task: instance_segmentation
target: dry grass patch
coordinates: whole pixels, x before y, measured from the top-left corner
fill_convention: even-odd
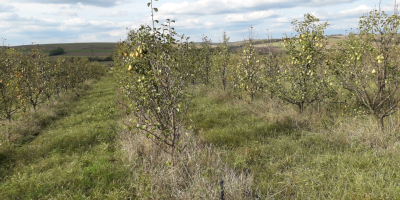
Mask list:
[[[222,179],[224,181],[223,188],[224,186],[225,199],[252,199],[253,175],[252,173],[233,169],[224,162],[226,151],[216,148],[212,145],[208,145],[198,141],[192,137],[184,138],[190,140],[185,151],[181,153],[173,166],[169,164],[171,162],[170,155],[166,153],[144,136],[139,134],[135,134],[125,130],[119,134],[120,143],[126,155],[127,162],[132,163],[132,172],[136,178],[136,196],[146,199],[218,199],[221,194],[221,188],[219,185]]]

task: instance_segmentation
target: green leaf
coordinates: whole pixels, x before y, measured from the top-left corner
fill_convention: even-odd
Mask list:
[[[158,8],[153,8],[155,12],[158,12]]]
[[[159,23],[159,20],[153,20],[157,23]]]
[[[151,3],[149,2],[148,4],[147,2],[147,6],[150,7]]]

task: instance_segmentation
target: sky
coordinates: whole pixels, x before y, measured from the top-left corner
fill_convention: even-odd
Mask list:
[[[203,34],[214,42],[220,42],[225,31],[231,42],[243,40],[248,37],[250,27],[253,27],[255,39],[266,39],[269,32],[274,38],[283,38],[285,33],[289,35],[293,33],[291,23],[293,19],[303,20],[306,13],[314,14],[322,22],[328,21],[329,25],[326,30],[325,34],[345,34],[347,30],[356,29],[359,17],[379,5],[379,0],[160,0],[153,3],[160,10],[154,17],[162,23],[168,18],[177,22],[172,25],[178,33],[190,37],[190,41],[201,42]],[[147,5],[150,0],[0,0],[0,45],[16,46],[30,44],[105,42],[117,42],[126,39],[126,35],[129,29],[136,29],[142,24],[151,24],[151,12]],[[393,13],[394,7],[394,0],[382,0],[381,8],[388,13]]]

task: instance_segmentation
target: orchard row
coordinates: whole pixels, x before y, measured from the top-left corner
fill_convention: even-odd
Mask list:
[[[57,61],[53,61],[41,51],[37,49],[33,49],[28,53],[24,53],[11,48],[1,48],[0,53],[0,118],[11,120],[13,115],[24,112],[31,108],[36,112],[39,105],[49,100],[52,96],[57,95],[61,92],[74,89],[88,79],[96,78],[105,73],[105,68],[97,63],[91,63],[85,58],[58,59]]]
[[[261,54],[255,46],[252,31],[239,53],[231,51],[228,45],[229,39],[224,32],[222,42],[215,48],[211,48],[211,41],[204,37],[200,48],[188,42],[189,38],[177,35],[169,20],[158,28],[143,25],[140,29],[130,31],[127,39],[118,46],[115,56],[116,75],[119,81],[119,87],[128,112],[134,115],[130,129],[143,133],[159,145],[165,147],[172,156],[176,150],[180,152],[184,146],[182,127],[190,100],[188,85],[196,84],[207,84],[211,88],[220,87],[240,98],[248,95],[252,99],[259,95],[270,95],[297,106],[301,114],[308,106],[340,97],[345,101],[352,101],[361,106],[364,111],[376,117],[380,130],[384,131],[384,118],[393,114],[399,109],[400,95],[399,36],[400,20],[398,15],[389,15],[375,9],[360,18],[358,30],[350,33],[335,47],[327,48],[328,37],[323,33],[329,24],[320,22],[318,18],[309,14],[305,15],[303,21],[293,20],[292,25],[295,35],[283,37],[284,51],[280,55],[272,53],[267,55]],[[152,8],[152,13],[159,11]]]

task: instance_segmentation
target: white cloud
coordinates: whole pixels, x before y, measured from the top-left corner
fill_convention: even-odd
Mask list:
[[[14,6],[5,4],[1,4],[0,7],[0,12],[15,12],[19,10]]]
[[[110,27],[115,27],[117,23],[110,21],[103,21],[91,20],[90,19],[89,24],[92,26],[105,28]]]
[[[74,19],[64,20],[64,25],[69,26],[84,26],[88,25],[88,21],[87,23],[86,20],[81,18],[72,18]]]
[[[204,23],[204,26],[208,28],[212,27],[215,23],[210,21],[208,21]]]
[[[0,20],[3,20],[12,21],[16,20],[20,18],[17,14],[13,13],[0,13]]]
[[[121,36],[121,37],[125,35],[125,31],[118,30],[114,30],[112,31],[102,32],[109,35],[110,36],[114,37]]]
[[[60,11],[58,14],[62,16],[69,16],[67,17],[76,16],[77,18],[77,15],[78,17],[77,12],[71,11]]]
[[[268,10],[266,11],[258,11],[242,14],[228,14],[224,20],[226,22],[242,22],[251,21],[268,18],[273,17],[279,16],[282,15],[272,10]]]
[[[198,19],[188,19],[184,20],[177,20],[175,24],[172,26],[177,27],[186,27],[186,28],[190,27],[193,28],[198,27],[203,23]]]
[[[293,18],[287,17],[280,17],[275,20],[281,23],[285,23],[290,22],[294,19]]]
[[[178,34],[184,34],[201,42],[202,34],[206,35],[215,42],[220,41],[223,30],[227,32],[232,41],[242,40],[251,24],[261,37],[266,37],[266,29],[272,30],[275,38],[282,37],[284,32],[290,34],[292,30],[291,23],[293,19],[303,20],[304,14],[311,13],[320,18],[321,22],[327,21],[331,24],[325,32],[329,34],[343,33],[345,29],[357,28],[357,19],[364,13],[370,11],[380,0],[170,0],[154,2],[156,6],[160,11],[156,13],[154,19],[158,19],[161,23],[165,23],[165,19],[173,19],[177,22],[170,25],[176,28]],[[127,27],[132,29],[137,28],[142,24],[151,25],[150,9],[145,4],[149,1],[135,0],[13,0],[0,0],[0,36],[7,38],[10,43],[16,45],[35,41],[39,43],[58,42],[93,42],[100,41],[113,42],[126,38]],[[393,0],[382,0],[382,9],[393,14]]]
[[[192,2],[186,1],[179,3],[165,3],[160,7],[160,11],[164,13],[176,14],[199,15],[203,15],[207,14],[209,15],[233,13],[247,11],[256,11],[272,9],[276,9],[296,7],[305,6],[309,7],[325,5],[331,5],[354,2],[356,0],[299,0],[297,1],[289,0],[228,0],[199,0]]]
[[[80,36],[80,40],[83,41],[97,41],[98,39],[96,35],[85,35],[87,34]]]
[[[110,13],[105,14],[102,16],[109,17],[117,17],[126,16],[130,13],[129,12],[128,10],[117,10],[119,11],[114,11]]]
[[[121,5],[129,2],[129,0],[13,0],[14,3],[29,3],[48,4],[78,4],[95,6],[100,7],[111,7]],[[2,0],[1,2],[5,1],[7,0]]]
[[[84,5],[81,3],[79,2],[75,4],[66,4],[65,6],[61,6],[60,9],[65,10],[82,10],[84,9]]]
[[[68,10],[62,10],[58,12],[44,12],[42,13],[50,16],[58,16],[73,17],[78,17],[78,16],[77,12],[72,11]]]
[[[284,26],[288,25],[285,23],[274,23],[270,26],[273,28],[275,28]]]
[[[359,22],[359,18],[351,18],[347,19],[342,20],[347,23],[351,23],[356,24]]]
[[[339,12],[340,15],[349,16],[361,16],[362,14],[372,10],[372,7],[370,7],[366,5],[361,5],[357,7],[352,9],[343,10]]]

